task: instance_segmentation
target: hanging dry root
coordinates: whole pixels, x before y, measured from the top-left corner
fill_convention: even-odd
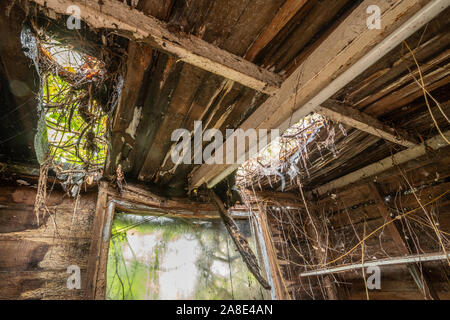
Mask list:
[[[40,172],[38,184],[38,188],[34,206],[34,210],[37,220],[37,224],[39,227],[40,223],[40,219],[41,213],[45,213],[46,203],[47,189],[48,171],[51,165],[50,161],[46,161],[40,168]]]

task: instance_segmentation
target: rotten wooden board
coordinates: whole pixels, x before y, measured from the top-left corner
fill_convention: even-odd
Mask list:
[[[279,10],[276,15],[262,33],[258,37],[254,42],[245,55],[245,58],[249,60],[249,61],[253,61],[255,58],[267,45],[288,23],[295,15],[308,1],[306,0],[287,0]]]

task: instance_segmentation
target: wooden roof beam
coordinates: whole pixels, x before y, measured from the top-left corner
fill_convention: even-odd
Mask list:
[[[394,143],[407,147],[412,147],[418,144],[408,133],[401,130],[397,130],[386,125],[377,119],[371,116],[349,106],[328,101],[327,101],[315,109],[315,111],[329,119],[349,126]]]
[[[286,130],[290,124],[298,121],[313,111],[333,95],[403,41],[435,17],[450,5],[450,0],[411,1],[399,0],[391,1],[381,0],[376,3],[380,9],[382,20],[381,29],[368,29],[366,22],[368,16],[366,10],[374,1],[366,0],[353,10],[343,21],[284,82],[276,95],[269,98],[249,117],[242,124],[240,128],[245,131],[250,128],[257,129],[264,129],[278,128],[282,131]],[[210,188],[238,168],[240,164],[226,165],[208,165],[204,164],[193,171],[189,179],[189,189],[194,189],[205,183]],[[255,147],[242,154],[237,154],[237,158],[247,158],[258,152]],[[230,150],[226,146],[226,141],[223,150]]]
[[[239,83],[250,88],[272,95],[278,91],[282,81],[281,77],[242,58],[219,48],[197,37],[179,32],[173,32],[169,31],[167,24],[128,6],[118,1],[106,0],[99,1],[95,0],[32,0],[41,6],[51,9],[57,13],[67,15],[67,7],[75,5],[80,8],[80,18],[91,27],[98,28],[112,29],[119,34],[133,40],[138,40],[160,51],[172,54],[182,61]]]
[[[329,182],[319,187],[314,190],[316,193],[321,195],[343,187],[360,180],[374,176],[394,167],[394,161],[399,165],[424,155],[431,150],[436,150],[448,146],[444,139],[439,135],[437,135],[421,144],[403,151],[398,152],[379,161],[357,170],[339,178]],[[443,133],[446,138],[450,140],[450,130]]]

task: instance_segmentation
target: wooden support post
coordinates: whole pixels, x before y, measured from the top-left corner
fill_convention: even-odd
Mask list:
[[[259,226],[262,236],[262,240],[264,247],[267,255],[268,265],[272,281],[273,288],[275,292],[275,295],[278,300],[289,300],[290,296],[284,283],[280,268],[277,260],[277,256],[274,245],[269,226],[267,222],[266,214],[261,210],[257,210],[257,227]]]
[[[430,300],[439,300],[439,298],[427,276],[426,272],[420,272],[420,267],[416,264],[409,264],[408,267],[413,278],[420,290],[423,292],[425,299]],[[394,241],[400,253],[404,255],[410,255],[411,251],[409,248],[408,244],[400,232],[394,221],[394,222],[387,225],[388,230]],[[389,211],[385,205],[378,186],[374,183],[369,183],[370,187],[376,201],[376,205],[382,217],[386,220],[390,220],[391,218]]]
[[[115,204],[112,200],[107,203],[106,215],[105,213],[104,223],[101,232],[101,249],[99,257],[98,266],[97,276],[96,280],[95,299],[98,300],[104,300],[106,297],[107,275],[107,267],[109,251],[109,247],[111,235],[111,230],[113,222],[115,210]]]
[[[90,248],[90,253],[88,258],[87,271],[85,290],[87,299],[94,299],[96,296],[96,288],[97,284],[98,268],[102,251],[102,232],[105,222],[106,208],[108,196],[107,192],[108,186],[108,182],[102,180],[99,185],[99,189],[98,194],[96,211],[92,233],[91,243]]]

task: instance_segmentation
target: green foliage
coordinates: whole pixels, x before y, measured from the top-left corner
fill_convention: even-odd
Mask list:
[[[95,100],[89,101],[87,89],[81,89],[75,90],[70,84],[60,77],[54,74],[48,73],[43,88],[43,97],[44,105],[46,110],[45,117],[47,128],[48,141],[50,145],[50,152],[54,162],[58,163],[65,162],[73,164],[95,166],[101,167],[106,159],[107,146],[104,137],[106,130],[106,122],[107,116]]]

